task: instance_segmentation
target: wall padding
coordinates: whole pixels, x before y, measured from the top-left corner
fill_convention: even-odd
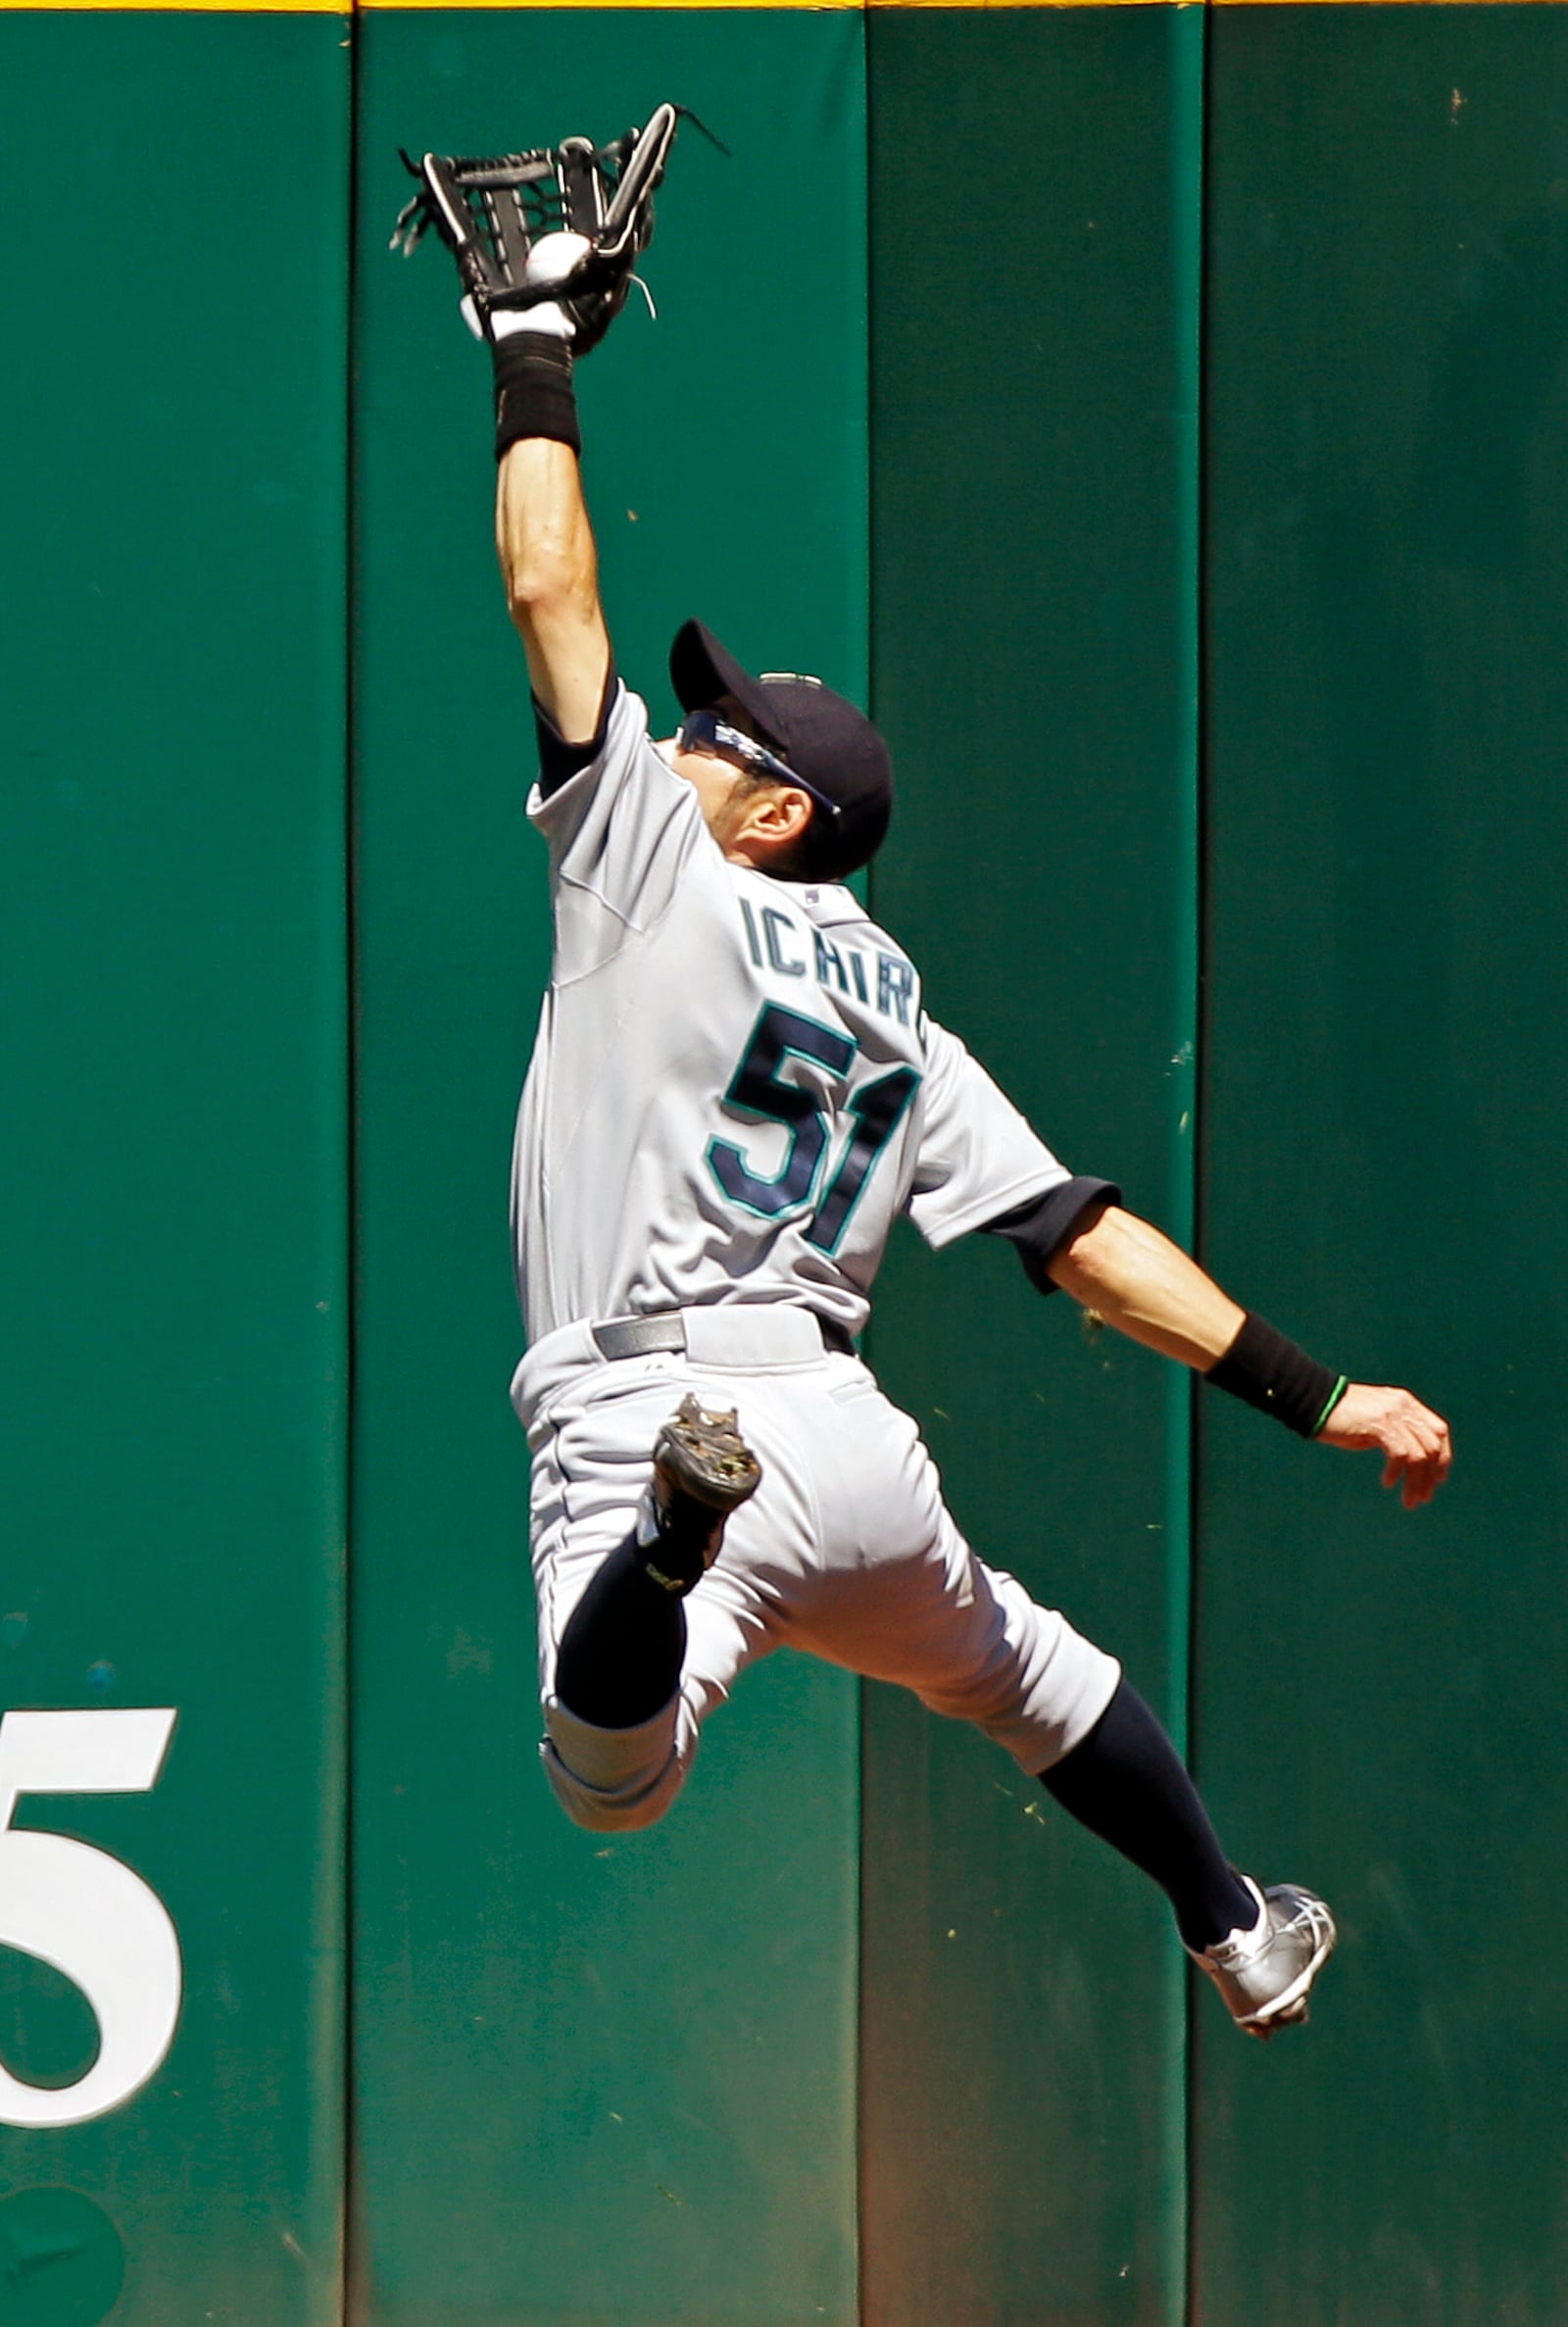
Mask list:
[[[921,962],[931,1013],[962,1033],[1073,1168],[1120,1178],[1129,1202],[1184,1238],[1190,1230],[1195,828],[1197,205],[1201,12],[1087,9],[884,12],[871,16],[873,375],[873,679],[903,787],[893,841],[873,876],[874,909]],[[862,2090],[865,2318],[876,2327],[1009,2327],[1018,2320],[1172,2322],[1182,2314],[1183,1977],[1162,1902],[975,1733],[943,1725],[892,1690],[866,1691]],[[1187,1577],[1187,1384],[1150,1356],[1086,1329],[1065,1299],[1042,1306],[1005,1248],[976,1239],[934,1261],[911,1236],[894,1246],[871,1337],[888,1387],[917,1413],[974,1548],[1111,1649],[1178,1730],[1184,1717]]]
[[[1568,694],[1568,371],[1561,318],[1568,275],[1568,12],[1509,7],[1229,8],[1215,14],[1208,367],[1210,867],[1207,1249],[1216,1269],[1332,1363],[1369,1380],[1407,1382],[1453,1420],[1457,1467],[1437,1505],[1411,1517],[1378,1492],[1375,1461],[1282,1443],[1242,1411],[1205,1413],[1199,1758],[1231,1850],[1265,1873],[1318,1884],[1340,1911],[1343,1938],[1305,2042],[1262,2050],[1204,2020],[1199,2123],[1198,2316],[1279,2327],[1384,2327],[1394,2319],[1548,2327],[1568,2304],[1555,2125],[1568,2058],[1568,1994],[1550,1959],[1520,1977],[1520,1935],[1555,1931],[1565,1903],[1562,1546],[1568,1492],[1559,1411],[1568,1288],[1548,1192],[1563,1178],[1561,875],[1568,824],[1560,767]]]
[[[90,1713],[88,1776],[114,1776],[125,1712],[173,1708],[178,1722],[155,1787],[119,1796],[24,1789],[16,1825],[67,1835],[124,1861],[172,1917],[183,1958],[183,2001],[171,2051],[152,2080],[89,2122],[0,2132],[0,2311],[64,2327],[99,2319],[122,2272],[116,2327],[321,2327],[338,2315],[341,2157],[343,1569],[347,1311],[344,520],[349,61],[335,18],[24,12],[0,15],[10,209],[3,513],[11,583],[0,644],[5,715],[0,896],[7,1008],[4,1562],[0,1590],[0,1760],[10,1769],[13,1710]],[[80,1987],[19,1951],[0,1950],[0,2052],[15,2078],[59,2089],[87,2068],[99,2040]],[[105,2057],[166,1990],[129,1952],[135,1919],[89,1860],[94,1889],[65,1920],[69,1971],[89,1943],[128,1988],[106,2011]],[[0,1837],[0,1921],[53,1910],[58,1867],[10,1865]]]

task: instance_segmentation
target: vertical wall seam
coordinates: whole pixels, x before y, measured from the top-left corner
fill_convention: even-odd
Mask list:
[[[1175,1004],[1171,1071],[1174,1110],[1171,1210],[1177,1233],[1191,1251],[1198,1248],[1201,941],[1202,528],[1202,330],[1206,101],[1207,9],[1183,7],[1172,13],[1171,39],[1173,308],[1176,325],[1178,668],[1181,674]],[[1170,1378],[1166,1575],[1172,1730],[1181,1751],[1191,1753],[1194,1666],[1197,1514],[1196,1379],[1185,1369],[1175,1368]],[[1173,2176],[1169,2228],[1169,2283],[1174,2306],[1188,2318],[1192,2288],[1192,1983],[1183,1958],[1175,1957],[1167,2095]]]
[[[1193,1250],[1197,1233],[1199,940],[1199,760],[1200,716],[1200,415],[1201,204],[1204,27],[1206,9],[1176,9],[1171,18],[1171,107],[1172,301],[1177,336],[1175,354],[1176,585],[1178,683],[1176,924],[1174,932],[1172,1041],[1168,1077],[1173,1114],[1169,1213],[1178,1237]],[[1168,1615],[1172,1654],[1173,1734],[1185,1748],[1185,1702],[1193,1387],[1192,1375],[1180,1369],[1171,1375],[1171,1598]]]
[[[342,1913],[343,1917],[342,2121],[338,2316],[346,2324],[353,2306],[359,2260],[359,2211],[356,2193],[355,2025],[354,1546],[358,1444],[357,1361],[360,1261],[358,1113],[359,1071],[359,931],[356,906],[358,842],[358,422],[356,390],[359,343],[359,265],[360,27],[359,0],[349,0],[343,20],[348,41],[347,251],[344,472],[344,603],[345,673],[343,749],[345,1047],[345,1221],[347,1276],[344,1499],[343,1657],[344,1661]]]
[[[1194,818],[1194,996],[1193,1252],[1201,1262],[1208,1237],[1205,1192],[1206,1152],[1208,927],[1208,421],[1209,271],[1207,263],[1212,144],[1212,55],[1207,8],[1201,18],[1197,236],[1196,521],[1194,587],[1195,627]],[[1199,2196],[1196,2167],[1202,2033],[1195,2007],[1197,1980],[1186,1974],[1186,2075],[1184,2144],[1184,2327],[1196,2327],[1199,2314]],[[1188,1751],[1190,1766],[1197,1767],[1200,1664],[1201,1566],[1201,1412],[1196,1379],[1190,1383],[1187,1666]]]
[[[855,2311],[858,2323],[865,2320],[865,2268],[868,2197],[866,2186],[863,2101],[865,2085],[864,1998],[866,1979],[867,1877],[865,1796],[867,1758],[867,1708],[865,1681],[858,1677],[855,1791],[857,1814],[857,1923],[855,1941],[853,2141],[856,2187]],[[865,257],[865,413],[864,553],[866,710],[874,718],[878,709],[875,665],[876,541],[873,476],[876,449],[874,425],[874,242],[872,214],[874,201],[873,90],[870,13],[862,6],[860,49],[864,109],[864,196],[862,222]],[[876,914],[877,871],[874,859],[865,877],[869,912]],[[867,1357],[875,1355],[868,1328]]]

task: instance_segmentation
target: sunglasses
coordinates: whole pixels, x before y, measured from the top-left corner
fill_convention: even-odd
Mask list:
[[[806,792],[828,817],[838,818],[841,807],[759,742],[727,723],[713,710],[700,710],[687,714],[677,736],[677,748],[705,751],[738,762],[745,770],[792,785]]]

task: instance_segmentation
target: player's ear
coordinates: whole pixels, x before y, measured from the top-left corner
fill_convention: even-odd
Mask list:
[[[812,811],[812,803],[808,795],[797,788],[785,787],[771,796],[778,815],[776,833],[782,843],[792,844],[803,836],[809,822]]]
[[[766,794],[767,816],[760,833],[773,861],[787,860],[803,838],[810,819],[812,809],[810,797],[798,789],[783,787]]]
[[[747,802],[737,838],[754,844],[769,862],[788,856],[804,835],[813,809],[808,795],[794,787],[770,786],[754,794]]]

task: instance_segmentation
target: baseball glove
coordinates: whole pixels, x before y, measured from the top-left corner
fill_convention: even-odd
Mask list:
[[[494,339],[492,317],[500,311],[520,311],[544,301],[558,302],[572,326],[571,351],[578,356],[597,344],[626,300],[636,259],[652,240],[654,192],[662,181],[680,115],[686,109],[664,102],[645,124],[599,149],[585,136],[568,137],[558,147],[488,158],[425,155],[417,164],[405,152],[402,158],[420,185],[399,216],[390,246],[410,255],[432,224],[457,259],[467,306],[484,337]]]

